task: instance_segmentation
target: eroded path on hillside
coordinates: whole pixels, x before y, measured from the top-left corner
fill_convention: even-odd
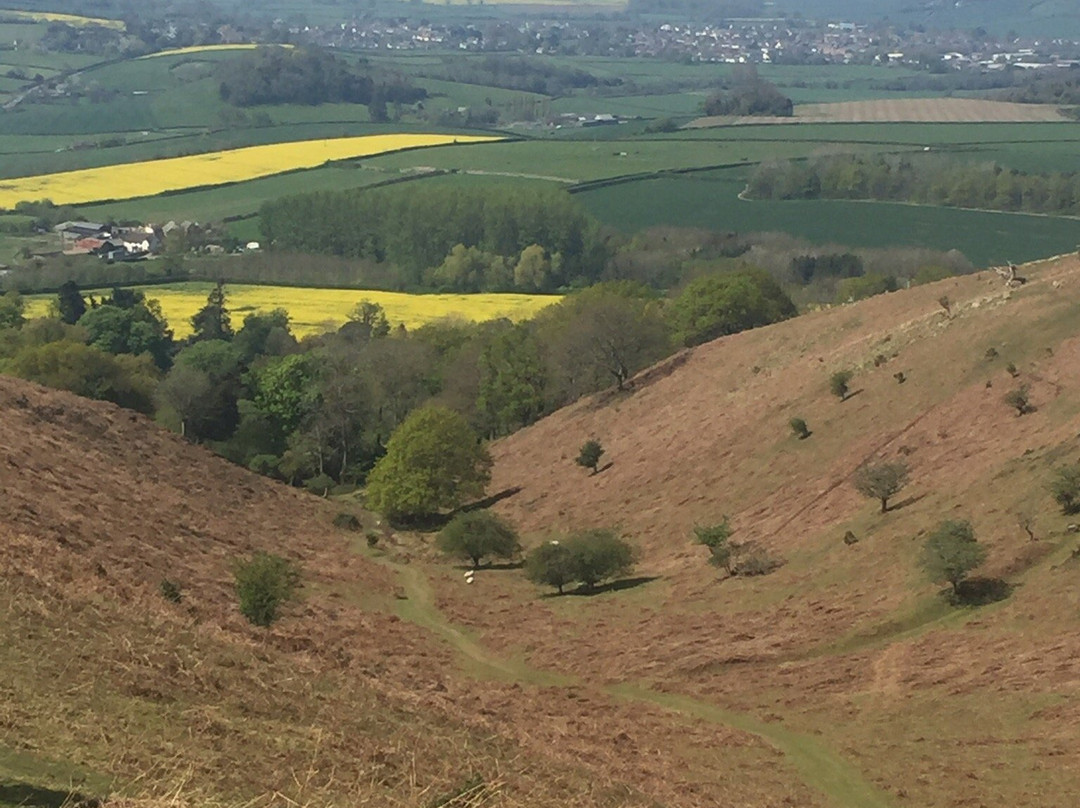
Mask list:
[[[767,722],[750,715],[727,710],[710,703],[679,694],[665,693],[629,683],[606,687],[601,690],[613,698],[655,705],[679,714],[742,731],[757,736],[781,752],[806,785],[824,795],[834,808],[891,808],[894,804],[886,793],[866,779],[856,767],[811,736],[793,731],[776,722]],[[434,592],[423,569],[416,565],[403,565],[385,561],[397,572],[406,597],[398,603],[400,616],[434,633],[450,644],[478,674],[543,686],[588,686],[587,682],[553,672],[535,668],[522,661],[500,657],[472,638],[466,630],[451,623],[437,608]]]

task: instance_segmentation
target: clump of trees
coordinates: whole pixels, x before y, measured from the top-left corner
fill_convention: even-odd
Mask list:
[[[235,588],[241,613],[255,626],[268,627],[277,620],[284,605],[294,598],[300,583],[300,572],[291,562],[280,556],[263,552],[257,552],[249,558],[235,562],[234,567]]]
[[[222,62],[217,71],[220,97],[225,102],[241,107],[270,104],[292,104],[313,105],[336,102],[376,105],[391,102],[411,103],[426,98],[426,90],[407,84],[400,76],[388,77],[372,75],[372,71],[359,69],[320,48],[295,48],[264,47],[249,52],[238,58]]]
[[[796,306],[775,280],[761,270],[747,269],[741,271],[706,274],[690,282],[668,307],[666,315],[678,343],[688,346],[696,345],[727,335],[788,319],[797,313]]]
[[[761,78],[754,65],[735,65],[732,78],[728,86],[716,92],[707,98],[703,106],[704,114],[710,116],[764,116],[789,117],[793,115],[793,101],[779,91],[775,85]]]
[[[888,501],[906,486],[909,480],[909,466],[902,460],[868,464],[859,468],[853,476],[852,481],[854,486],[859,493],[866,497],[879,500],[881,513],[886,513],[888,509]]]
[[[492,557],[510,560],[517,556],[521,549],[518,534],[509,523],[487,510],[476,510],[455,515],[440,532],[437,539],[437,547],[448,555],[470,561],[474,568],[479,568],[483,559]]]
[[[1080,175],[1073,173],[1029,174],[992,163],[976,163],[931,155],[826,155],[807,161],[785,161],[764,163],[751,175],[746,193],[756,199],[868,199],[912,202],[970,208],[1072,215],[1080,212]]]
[[[595,281],[601,276],[608,254],[598,225],[570,195],[559,189],[536,190],[494,184],[475,188],[394,188],[321,192],[287,197],[265,204],[260,213],[263,238],[277,249],[331,254],[389,264],[396,267],[399,288],[427,287],[455,291],[552,291],[576,281]]]
[[[585,592],[595,591],[597,585],[604,581],[625,575],[632,570],[635,560],[635,549],[614,531],[607,529],[594,529],[575,533],[564,539],[548,541],[533,549],[526,558],[525,567],[526,578],[536,583],[555,587],[559,594],[563,594],[567,586],[577,582]]]

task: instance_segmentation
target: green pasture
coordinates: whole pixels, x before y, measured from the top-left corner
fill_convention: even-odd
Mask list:
[[[783,231],[819,244],[833,243],[859,247],[922,246],[943,250],[958,249],[977,265],[995,265],[1009,260],[1022,261],[1075,250],[1080,238],[1080,220],[1032,215],[969,211],[950,208],[889,203],[828,200],[800,201],[742,201],[737,196],[744,186],[745,171],[737,169],[727,171],[664,177],[581,192],[576,196],[597,218],[628,233],[655,225],[695,226],[727,231],[752,232]]]
[[[321,190],[340,190],[383,182],[399,174],[343,166],[320,168],[249,181],[221,187],[82,207],[79,211],[89,219],[97,221],[107,219],[164,222],[170,219],[208,222],[219,221],[227,217],[256,214],[263,203],[283,196]]]

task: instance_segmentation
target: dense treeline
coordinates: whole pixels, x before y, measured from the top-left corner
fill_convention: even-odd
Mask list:
[[[748,182],[747,195],[760,199],[867,199],[914,202],[970,208],[1074,215],[1080,212],[1080,175],[1073,173],[1027,174],[992,163],[976,163],[932,156],[886,155],[837,155],[802,162],[792,161],[762,164]]]
[[[462,83],[494,87],[553,96],[568,94],[575,90],[604,86],[620,86],[624,81],[618,78],[602,80],[590,73],[581,69],[552,64],[541,59],[516,56],[492,55],[479,59],[456,57],[445,57],[439,70],[422,72],[422,75]]]
[[[102,300],[85,300],[74,283],[66,284],[57,296],[54,317],[26,322],[17,292],[0,297],[0,371],[150,413],[188,436],[257,471],[322,491],[336,481],[360,481],[384,451],[391,433],[415,408],[434,403],[460,413],[479,434],[495,436],[509,433],[584,395],[608,387],[625,388],[635,372],[687,345],[793,316],[795,306],[768,274],[740,265],[718,265],[668,300],[639,283],[624,281],[602,283],[567,297],[523,324],[440,322],[410,331],[391,327],[379,305],[362,301],[339,330],[296,341],[284,311],[249,315],[234,329],[225,285],[218,284],[192,320],[193,336],[176,342],[156,303],[136,291],[118,289]]]
[[[599,279],[608,256],[597,225],[572,198],[562,190],[492,186],[481,188],[450,188],[355,190],[297,195],[267,203],[261,210],[261,228],[266,241],[276,249],[337,255],[397,266],[402,288],[430,287],[460,291],[552,290],[583,280]]]
[[[314,48],[292,49],[269,47],[256,49],[236,59],[221,62],[217,72],[221,99],[229,103],[241,107],[265,104],[296,104],[315,105],[332,102],[342,102],[369,105],[390,102],[413,103],[426,97],[426,90],[411,86],[400,77],[375,77],[321,49]]]
[[[1034,76],[1000,95],[1003,100],[1021,103],[1080,106],[1080,70],[1071,70],[1069,76],[1047,75],[1040,71]]]
[[[793,115],[793,101],[779,91],[775,85],[761,78],[753,65],[736,65],[728,85],[709,96],[703,104],[703,110],[706,115],[713,116],[735,115],[740,116],[762,116],[789,117]]]

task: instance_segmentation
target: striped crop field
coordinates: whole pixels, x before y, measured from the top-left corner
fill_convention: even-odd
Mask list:
[[[221,51],[252,50],[262,47],[277,47],[291,49],[296,46],[289,44],[261,45],[259,44],[246,43],[242,44],[224,44],[192,46],[165,50],[137,57],[136,61],[163,57]]]
[[[49,199],[56,204],[74,204],[152,196],[167,192],[234,183],[319,166],[331,161],[375,155],[412,148],[502,140],[497,137],[410,133],[299,141],[256,146],[178,157],[0,180],[0,209],[13,209],[18,202]]]
[[[346,321],[350,311],[362,300],[369,300],[382,305],[392,326],[401,324],[410,329],[445,318],[463,319],[475,322],[506,318],[516,322],[529,319],[542,309],[561,300],[558,295],[501,294],[413,294],[379,291],[230,284],[226,286],[227,306],[231,313],[234,328],[240,328],[246,314],[284,309],[289,312],[293,332],[300,337],[336,328]],[[192,331],[190,318],[205,305],[213,283],[187,283],[138,287],[150,299],[159,300],[164,315],[178,337],[188,336]],[[47,316],[55,295],[39,295],[27,298],[27,317]],[[109,290],[86,290],[84,294],[101,297],[109,295]]]
[[[37,22],[59,22],[78,27],[94,25],[119,30],[125,30],[126,26],[123,21],[110,19],[98,18],[55,12],[44,12],[0,9],[0,18],[10,18],[31,20]]]

